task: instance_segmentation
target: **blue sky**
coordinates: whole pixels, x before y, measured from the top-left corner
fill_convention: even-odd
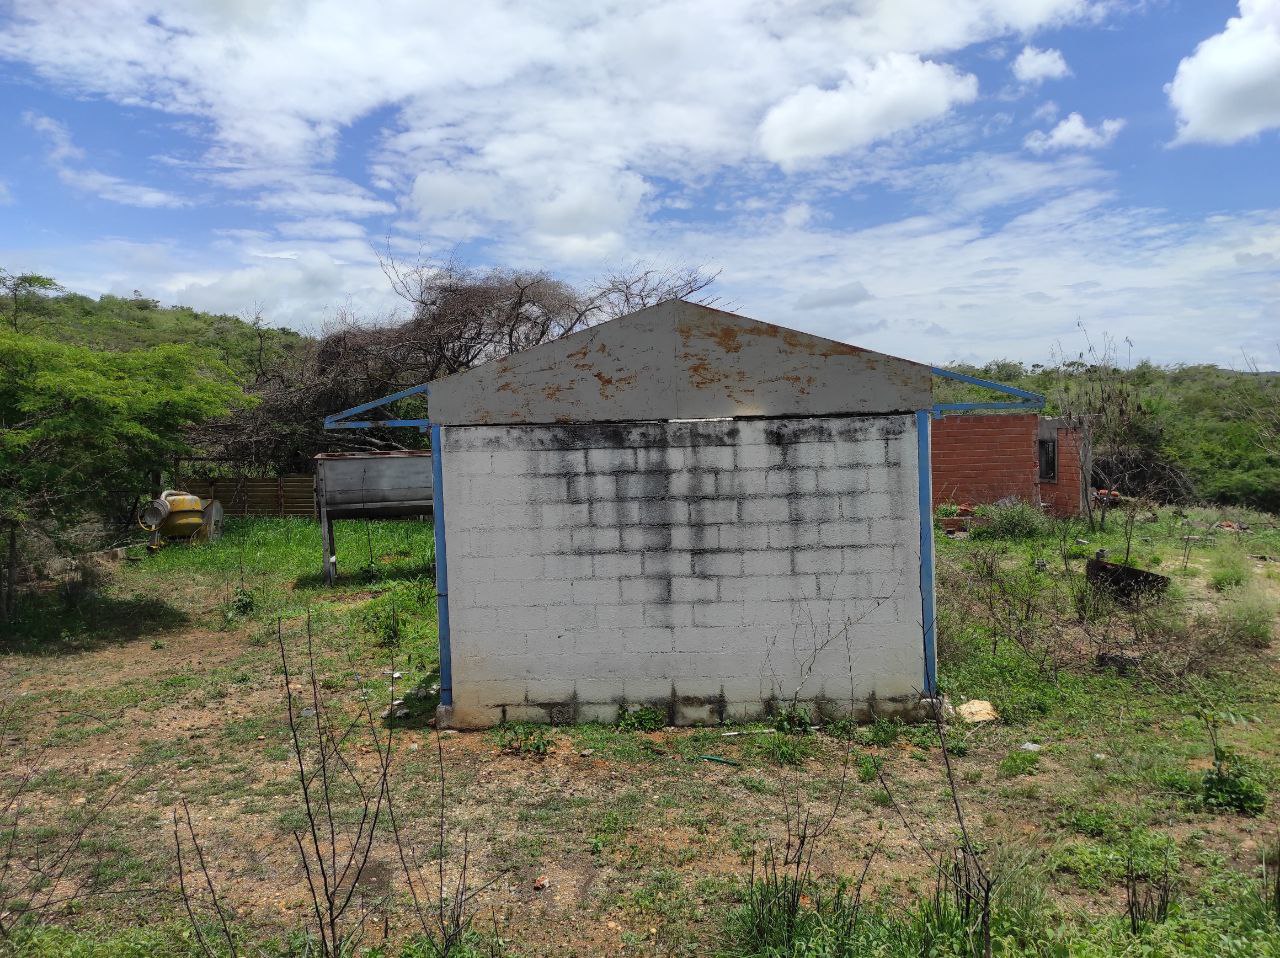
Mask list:
[[[1136,353],[1165,362],[1280,363],[1280,0],[885,0],[738,2],[487,0],[431,8],[415,0],[386,0],[377,11],[338,0],[0,0],[0,267],[49,273],[84,293],[143,291],[163,301],[240,314],[260,309],[274,323],[315,330],[343,308],[372,319],[396,308],[375,250],[547,270],[582,283],[629,262],[719,269],[718,292],[731,309],[925,361],[1012,357],[1039,362],[1084,348],[1084,334],[1132,339]]]

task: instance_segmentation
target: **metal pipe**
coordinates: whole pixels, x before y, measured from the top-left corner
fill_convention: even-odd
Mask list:
[[[358,405],[326,417],[324,423],[324,428],[352,428],[339,422],[351,416],[383,406],[407,397],[428,391],[428,384],[419,384],[378,399]],[[363,425],[379,425],[382,423],[369,423]]]
[[[918,462],[920,559],[919,565],[920,587],[922,602],[922,634],[924,657],[924,694],[930,697],[936,696],[936,618],[931,468],[931,410],[920,410],[915,413],[917,432]]]
[[[975,377],[938,367],[932,367],[932,373],[937,376],[971,384],[1035,402],[1043,403],[1045,399],[1043,395],[992,381]]]
[[[433,511],[439,652],[440,660],[440,704],[449,708],[453,705],[450,628],[448,597],[448,576],[444,493],[442,467],[441,426],[433,422],[430,427],[432,460],[433,490]]]

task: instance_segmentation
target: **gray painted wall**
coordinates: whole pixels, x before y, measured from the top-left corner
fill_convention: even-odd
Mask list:
[[[680,724],[752,717],[794,697],[833,711],[862,710],[874,695],[878,712],[912,709],[923,682],[916,437],[911,416],[520,426],[445,427],[441,434],[451,593],[454,725],[480,728],[505,720],[615,720],[620,705],[658,704]]]

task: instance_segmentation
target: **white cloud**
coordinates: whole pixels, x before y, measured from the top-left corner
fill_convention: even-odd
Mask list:
[[[1274,352],[1275,303],[1280,301],[1280,211],[1180,220],[1162,212],[1117,205],[1109,194],[1080,188],[1034,202],[1020,215],[994,230],[982,218],[925,214],[854,231],[814,227],[798,230],[773,221],[753,221],[684,234],[676,252],[689,261],[722,265],[722,292],[748,315],[923,361],[984,360],[1003,355],[1044,363],[1057,344],[1080,345],[1077,323],[1136,341],[1136,354],[1163,361],[1237,363],[1241,350]],[[849,286],[849,276],[866,277],[876,296],[850,309],[818,312],[796,298],[797,288],[823,292]]]
[[[665,226],[628,242],[628,259],[696,263],[723,270],[716,291],[744,314],[925,361],[1006,356],[1044,362],[1057,343],[1078,344],[1077,322],[1135,340],[1137,353],[1161,361],[1233,363],[1244,350],[1259,354],[1272,349],[1280,299],[1280,211],[1181,219],[1157,210],[1125,207],[1105,188],[1105,175],[1088,155],[1046,159],[976,155],[950,168],[940,165],[913,173],[912,194],[927,211],[863,228],[833,225],[827,218],[787,217],[792,201],[755,204],[714,224]],[[212,247],[114,241],[56,248],[0,249],[0,264],[46,272],[85,292],[145,290],[163,301],[234,313],[260,302],[271,321],[314,330],[336,309],[348,304],[366,316],[383,314],[396,306],[368,242],[357,234],[329,236],[337,224],[315,224],[309,230],[232,231]],[[600,266],[588,263],[569,278],[588,279]],[[990,215],[997,204],[1019,212],[1010,219]],[[975,205],[961,205],[956,198],[980,195]],[[566,272],[562,261],[534,262]]]
[[[975,44],[1096,18],[1099,5],[1093,0],[864,0],[844,8],[770,0],[688,5],[677,0],[621,0],[604,15],[577,5],[484,0],[426,8],[417,0],[386,0],[375,14],[343,0],[284,3],[206,2],[199,0],[11,0],[0,55],[73,92],[173,114],[206,142],[195,168],[247,193],[259,207],[299,217],[379,217],[394,203],[406,230],[442,244],[495,235],[550,256],[589,257],[615,252],[655,208],[654,182],[690,183],[755,162],[762,117],[777,107],[763,139],[778,158],[832,155],[943,115],[952,104],[973,99],[973,81],[943,62],[948,55]],[[385,131],[364,185],[356,173],[333,173],[346,128],[373,115]],[[814,98],[834,128],[833,152],[821,121],[807,124],[796,108]],[[874,115],[849,117],[864,103]],[[890,101],[865,103],[879,92]]]
[[[1032,114],[1032,120],[1040,122],[1051,122],[1057,119],[1060,113],[1059,105],[1054,101],[1048,100],[1036,107]]]
[[[846,67],[847,78],[832,90],[806,85],[770,109],[759,128],[760,147],[766,157],[788,169],[803,161],[847,152],[945,115],[954,105],[972,102],[977,96],[977,79],[954,68],[906,54],[889,53],[869,63],[857,62]]]
[[[1180,62],[1173,81],[1164,88],[1178,117],[1177,142],[1233,143],[1280,126],[1280,0],[1239,0],[1239,16],[1229,19],[1224,30],[1200,43],[1193,54]]]
[[[1011,69],[1017,80],[1023,84],[1034,85],[1050,79],[1059,79],[1071,75],[1071,71],[1060,51],[1056,49],[1040,49],[1029,45],[1024,47],[1013,63]]]
[[[106,200],[124,205],[152,208],[161,207],[179,207],[188,205],[188,201],[174,194],[78,165],[85,157],[84,151],[75,145],[66,126],[52,118],[28,111],[23,114],[24,122],[46,141],[48,159],[62,182],[79,191],[90,193]]]
[[[1034,131],[1024,139],[1024,146],[1033,153],[1041,154],[1065,150],[1087,150],[1098,149],[1108,146],[1126,125],[1124,119],[1106,119],[1095,127],[1090,127],[1079,113],[1071,113],[1048,132]]]
[[[1156,359],[1232,361],[1250,343],[1266,347],[1280,299],[1280,215],[1222,215],[1203,221],[1122,206],[1093,150],[1116,136],[1122,124],[1039,113],[1027,153],[973,152],[984,125],[954,110],[976,96],[976,81],[955,66],[957,52],[992,42],[1017,50],[1051,27],[1095,21],[1107,4],[1090,0],[860,0],[842,5],[774,0],[691,4],[670,0],[616,0],[605,15],[581,5],[487,0],[424,7],[418,0],[385,0],[375,15],[344,0],[256,3],[245,0],[9,0],[0,54],[76,96],[105,98],[184,129],[192,146],[174,149],[172,169],[203,193],[231,191],[246,219],[230,218],[208,242],[77,242],[0,250],[0,263],[47,272],[86,292],[146,290],[164,300],[234,313],[260,302],[273,321],[310,329],[347,301],[367,316],[396,306],[370,247],[389,225],[393,249],[450,251],[589,279],[606,263],[642,259],[722,267],[720,292],[744,313],[921,359],[1017,357],[1044,361],[1055,340],[1072,341],[1076,320],[1130,336]],[[69,136],[48,141],[70,174],[94,174]],[[883,206],[856,206],[870,188],[896,194]],[[861,215],[907,210],[868,228]]]
[[[13,200],[11,189],[5,181],[0,180],[0,205],[7,205],[12,204]]]
[[[797,300],[795,306],[796,310],[821,310],[835,307],[848,308],[874,298],[861,281],[853,281],[829,288],[813,290],[802,295]]]

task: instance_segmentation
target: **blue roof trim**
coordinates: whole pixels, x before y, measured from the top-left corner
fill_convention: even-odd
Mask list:
[[[326,417],[324,421],[324,429],[350,429],[371,428],[376,426],[426,428],[430,425],[428,419],[396,419],[377,421],[354,421],[349,418],[402,399],[429,391],[429,384],[424,383],[400,391],[378,399],[358,405]]]
[[[1016,397],[1023,401],[1017,402],[986,402],[940,403],[934,405],[932,410],[935,418],[939,418],[947,412],[986,409],[1042,409],[1047,401],[1043,395],[996,382],[975,377],[938,367],[932,367],[932,373],[937,376],[974,385]]]

